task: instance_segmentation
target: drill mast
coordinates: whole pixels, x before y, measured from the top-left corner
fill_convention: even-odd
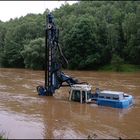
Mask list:
[[[59,35],[59,30],[56,28],[52,14],[49,13],[47,17],[46,27],[45,32],[45,86],[37,86],[37,90],[39,95],[43,95],[52,96],[56,89],[58,89],[63,86],[70,86],[74,84],[80,84],[77,79],[73,79],[73,78],[69,76],[64,74],[61,70],[61,65],[59,61],[58,62],[57,52],[59,52],[67,64],[67,61],[63,54],[61,49],[59,45],[58,39]],[[67,84],[63,85],[64,81]]]

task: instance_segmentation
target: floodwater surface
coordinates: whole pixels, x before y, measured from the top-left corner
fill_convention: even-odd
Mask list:
[[[140,73],[126,73],[104,72],[78,71],[64,71],[66,74],[76,78],[82,81],[88,82],[92,86],[94,92],[97,87],[103,90],[110,90],[121,91],[125,92],[134,96],[135,101],[135,105],[128,109],[114,109],[116,108],[98,106],[95,104],[81,104],[77,102],[72,102],[68,101],[69,87],[61,88],[57,90],[53,97],[39,96],[36,91],[36,86],[44,84],[44,71],[36,71],[21,69],[10,69],[0,68],[0,133],[4,135],[6,138],[13,139],[24,139],[28,138],[37,139],[56,138],[60,139],[73,138],[77,139],[86,138],[98,138],[102,139],[123,138],[137,139],[140,138]]]

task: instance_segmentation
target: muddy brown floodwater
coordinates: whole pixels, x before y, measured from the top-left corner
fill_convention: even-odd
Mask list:
[[[98,106],[94,104],[81,104],[77,102],[69,102],[68,99],[69,87],[61,88],[57,90],[53,97],[44,97],[38,96],[36,90],[36,86],[44,83],[44,71],[34,71],[22,69],[10,69],[0,68],[0,133],[3,133],[6,138],[13,139],[30,138],[35,139],[56,138],[60,139],[67,138],[102,138],[106,139],[113,138],[125,138],[136,139],[140,138],[140,73],[122,73],[108,72],[74,71],[63,71],[67,74],[77,78],[81,81],[85,81],[89,83],[93,86],[93,92],[97,86],[102,89],[122,91],[126,92],[134,96],[135,101],[135,105],[128,109],[117,109],[109,107],[104,107]]]

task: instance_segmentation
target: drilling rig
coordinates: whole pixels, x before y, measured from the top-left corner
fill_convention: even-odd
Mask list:
[[[45,37],[45,85],[41,85],[37,86],[37,89],[38,95],[47,96],[53,96],[53,95],[58,88],[65,86],[69,86],[70,88],[69,100],[71,101],[75,101],[83,103],[92,103],[96,102],[96,104],[104,106],[108,106],[116,108],[127,108],[133,105],[133,96],[131,95],[126,94],[123,92],[104,90],[100,91],[97,87],[95,93],[91,92],[91,87],[88,83],[84,82],[80,82],[76,79],[67,75],[61,71],[62,66],[58,58],[57,52],[59,52],[61,56],[66,63],[68,63],[67,60],[64,55],[60,46],[59,45],[59,29],[57,29],[54,20],[54,18],[50,12],[47,16],[46,20]]]
[[[57,52],[59,52],[65,62],[68,63],[68,62],[64,55],[60,46],[59,45],[59,30],[56,26],[55,24],[53,15],[50,13],[49,13],[46,18],[45,38],[45,85],[37,86],[37,91],[39,95],[53,96],[53,95],[55,92],[55,90],[61,88],[59,87],[67,86],[71,86],[75,84],[81,84],[86,82],[79,83],[77,79],[74,79],[74,78],[67,75],[63,72],[61,71],[62,65],[59,61],[58,59]],[[66,84],[63,84],[64,83]]]

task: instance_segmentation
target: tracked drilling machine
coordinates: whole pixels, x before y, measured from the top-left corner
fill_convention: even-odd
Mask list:
[[[52,96],[55,92],[56,89],[58,89],[63,86],[71,86],[75,84],[81,84],[86,82],[79,83],[78,80],[71,77],[67,75],[61,71],[62,65],[59,61],[57,56],[57,52],[59,52],[65,62],[68,63],[68,62],[64,55],[60,46],[59,45],[59,29],[57,29],[55,24],[53,15],[50,12],[47,16],[46,21],[45,38],[45,85],[37,86],[37,91],[39,95],[41,95]],[[64,83],[66,84],[63,84]]]

